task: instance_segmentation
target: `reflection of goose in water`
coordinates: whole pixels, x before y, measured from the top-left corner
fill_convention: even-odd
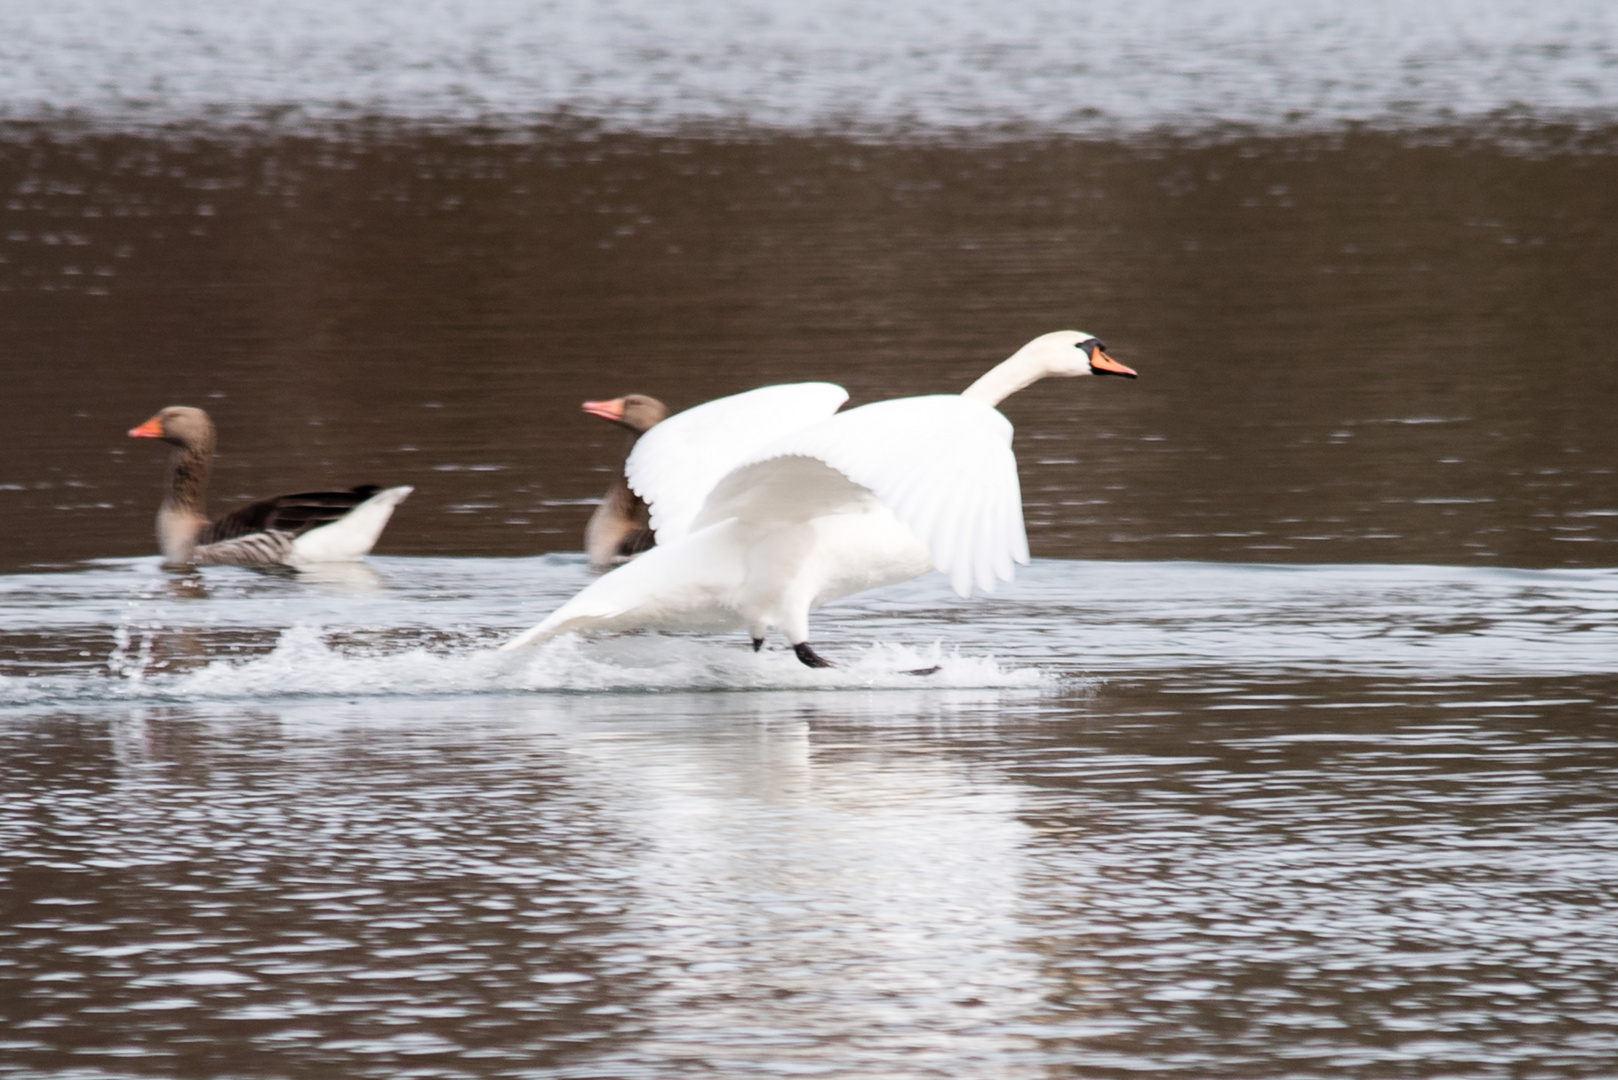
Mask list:
[[[592,583],[542,622],[504,647],[518,648],[570,631],[639,629],[747,629],[757,649],[769,630],[780,630],[806,666],[828,666],[808,642],[808,612],[832,600],[939,569],[962,596],[1012,579],[1015,563],[1028,560],[1011,425],[994,407],[1005,397],[1045,377],[1108,374],[1134,377],[1135,372],[1107,356],[1099,339],[1073,330],[1038,337],[960,393],[881,401],[834,415],[848,393],[831,383],[810,383],[768,387],[708,403],[668,419],[640,438],[625,467],[629,486],[647,502],[659,546]]]
[[[388,581],[373,565],[360,561],[304,563],[299,568],[298,580],[302,586],[312,586],[314,591],[335,596],[355,596],[381,593],[388,589]]]
[[[309,563],[355,561],[374,547],[395,506],[413,491],[408,485],[384,489],[369,484],[344,491],[311,492],[278,496],[251,503],[210,521],[205,512],[206,490],[216,438],[214,424],[203,409],[172,405],[129,432],[130,437],[162,439],[175,447],[169,459],[167,491],[157,516],[157,534],[165,562],[180,565],[296,566]]]
[[[623,467],[641,435],[667,417],[668,409],[663,403],[647,395],[631,394],[614,400],[585,402],[582,409],[587,413],[613,422],[629,430],[630,437],[606,494],[588,522],[585,532],[585,549],[592,567],[604,567],[623,562],[655,544],[647,504],[628,487]]]

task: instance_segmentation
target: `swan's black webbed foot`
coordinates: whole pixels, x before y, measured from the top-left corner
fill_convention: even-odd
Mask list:
[[[752,646],[754,653],[760,652],[765,640],[764,638],[752,638]]]
[[[829,661],[817,654],[807,642],[801,642],[792,646],[798,659],[805,665],[812,668],[827,668],[836,666]]]
[[[930,667],[918,669],[913,669],[905,671],[902,673],[920,676],[925,676],[934,674],[941,670],[941,665],[935,665]]]

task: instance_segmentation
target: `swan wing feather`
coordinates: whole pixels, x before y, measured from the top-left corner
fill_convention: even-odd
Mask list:
[[[1012,580],[1015,564],[1029,562],[1010,421],[988,404],[956,395],[935,395],[878,402],[843,412],[772,442],[720,480],[692,523],[698,528],[731,517],[756,519],[766,514],[781,522],[845,510],[858,502],[859,488],[870,493],[916,534],[957,593],[992,592],[1000,581]],[[853,483],[839,484],[817,475],[810,462],[830,468]]]
[[[649,505],[651,525],[660,544],[686,535],[714,485],[735,467],[753,459],[761,448],[787,434],[827,419],[848,399],[847,391],[833,383],[811,382],[768,386],[704,403],[665,419],[640,437],[624,466],[629,487]]]

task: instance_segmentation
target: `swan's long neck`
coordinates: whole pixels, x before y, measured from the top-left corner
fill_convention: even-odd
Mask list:
[[[1031,361],[1024,349],[1018,352],[988,371],[962,392],[962,396],[979,400],[991,406],[996,406],[1007,397],[1043,378],[1048,373],[1045,368]]]

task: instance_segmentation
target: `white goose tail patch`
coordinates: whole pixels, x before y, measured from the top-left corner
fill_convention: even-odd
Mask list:
[[[412,486],[398,486],[380,491],[339,519],[299,535],[294,542],[288,563],[295,566],[306,563],[357,561],[371,551],[388,522],[395,507],[413,491]]]

